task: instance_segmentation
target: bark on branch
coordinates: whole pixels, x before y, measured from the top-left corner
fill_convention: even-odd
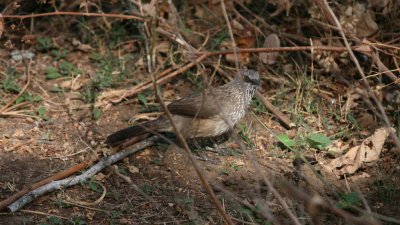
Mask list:
[[[62,188],[66,188],[77,184],[85,181],[99,172],[105,168],[130,155],[140,151],[147,147],[152,146],[158,138],[157,136],[153,136],[130,147],[113,155],[103,158],[97,163],[80,175],[60,180],[54,181],[38,188],[28,193],[7,207],[11,212],[15,212],[22,208],[25,205],[29,203],[38,197],[43,195],[49,192]]]

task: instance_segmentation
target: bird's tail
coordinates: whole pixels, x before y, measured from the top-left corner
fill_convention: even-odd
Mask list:
[[[112,147],[117,145],[128,139],[142,135],[150,133],[167,131],[170,126],[168,119],[161,117],[160,118],[140,124],[123,129],[116,132],[112,134],[107,137],[106,142],[107,145]]]

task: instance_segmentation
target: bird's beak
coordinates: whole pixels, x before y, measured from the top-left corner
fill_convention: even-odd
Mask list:
[[[260,81],[258,80],[252,80],[253,84],[257,86],[260,86]]]

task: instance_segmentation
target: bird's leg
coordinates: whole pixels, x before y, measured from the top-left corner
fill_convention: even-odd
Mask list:
[[[219,145],[228,141],[233,135],[233,129],[229,129],[228,131],[218,136],[211,138],[211,140],[213,143],[212,147],[207,146],[206,149],[207,150],[209,151],[221,153],[221,151],[224,151]]]
[[[206,151],[207,151],[209,147],[207,146],[211,146],[213,144],[210,140],[209,138],[191,138],[193,139],[188,139],[187,142],[190,148],[194,154],[195,159],[202,161],[209,162],[213,164],[219,164],[220,162],[218,158],[212,157],[208,155]]]

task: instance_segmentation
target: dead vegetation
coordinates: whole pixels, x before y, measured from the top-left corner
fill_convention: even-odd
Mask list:
[[[1,4],[0,31],[0,145],[0,194],[0,224],[400,224],[399,110],[398,67],[398,29],[400,22],[397,1],[335,1],[329,4],[325,0],[277,1],[149,1],[22,1],[8,0]],[[212,86],[221,85],[231,79],[236,68],[251,67],[261,73],[262,84],[244,120],[237,126],[233,136],[226,142],[213,146],[188,145],[186,151],[174,145],[180,138],[171,137],[141,146],[140,151],[127,157],[121,152],[122,161],[106,168],[86,169],[114,156],[115,152],[103,145],[104,138],[112,132],[138,122],[156,118],[163,109],[164,104]],[[57,188],[50,193],[32,198],[29,204],[6,208],[22,196],[45,184]],[[64,186],[53,186],[68,176],[85,177],[77,182],[65,181]]]

